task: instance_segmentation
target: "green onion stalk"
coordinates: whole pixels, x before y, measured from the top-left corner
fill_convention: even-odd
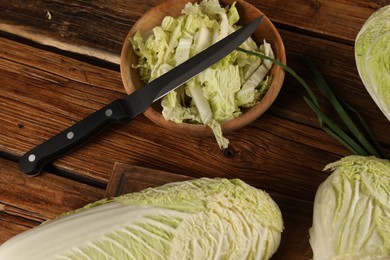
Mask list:
[[[239,47],[237,50],[248,54],[255,55],[263,59],[268,60],[279,66],[294,77],[305,89],[308,95],[303,97],[307,104],[314,112],[317,115],[320,127],[339,142],[351,152],[354,154],[366,156],[373,155],[379,158],[386,158],[384,151],[374,134],[369,128],[362,116],[350,105],[336,96],[312,60],[307,55],[301,55],[301,59],[308,69],[310,74],[310,77],[335,110],[349,131],[348,133],[331,120],[321,109],[317,98],[310,86],[291,68],[276,59],[269,57],[260,52],[250,51]],[[352,119],[351,115],[354,115],[357,120],[356,122]]]

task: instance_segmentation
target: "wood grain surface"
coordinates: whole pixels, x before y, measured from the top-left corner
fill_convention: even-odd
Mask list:
[[[101,189],[93,187],[89,185],[51,174],[47,174],[34,178],[28,177],[20,174],[16,164],[11,161],[0,158],[0,243],[4,242],[6,239],[35,226],[48,219],[52,219],[60,214],[83,206],[88,203],[93,202],[103,197],[104,193]]]
[[[322,171],[325,165],[351,153],[320,128],[316,117],[303,100],[305,91],[294,78],[287,74],[282,90],[272,107],[256,121],[240,130],[227,135],[231,143],[229,151],[220,151],[213,137],[192,137],[175,134],[156,125],[142,115],[127,124],[111,126],[87,145],[50,164],[40,177],[28,178],[19,171],[17,161],[23,154],[37,145],[112,101],[125,95],[119,71],[119,58],[122,45],[128,32],[137,19],[160,1],[138,1],[132,0],[98,1],[42,1],[2,0],[0,6],[0,243],[19,233],[67,211],[104,197],[116,163],[131,165],[187,176],[191,178],[206,177],[239,178],[278,197],[283,205],[289,206],[288,200],[298,201],[308,208],[304,215],[292,203],[287,211],[288,229],[299,228],[303,236],[293,244],[301,254],[289,256],[280,252],[276,259],[311,259],[306,234],[311,222],[311,207],[317,187],[331,173]],[[353,105],[363,116],[386,150],[390,155],[390,123],[378,109],[361,82],[354,61],[354,39],[366,19],[376,10],[390,1],[338,0],[248,0],[272,20],[282,36],[287,54],[287,63],[312,86],[307,70],[299,59],[301,53],[311,57],[338,96]],[[326,113],[335,120],[340,121],[325,99],[315,90]],[[286,231],[281,245],[286,246],[296,238]],[[154,184],[153,180],[145,177],[145,183]]]

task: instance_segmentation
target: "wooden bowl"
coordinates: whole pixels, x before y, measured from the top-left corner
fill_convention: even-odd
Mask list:
[[[120,66],[122,79],[125,89],[128,94],[129,94],[146,84],[140,80],[139,71],[131,66],[137,64],[138,58],[133,51],[129,38],[135,34],[138,30],[142,32],[150,30],[155,27],[160,25],[164,17],[169,15],[175,17],[179,16],[186,3],[191,2],[199,2],[195,0],[165,0],[155,7],[146,12],[134,25],[131,29],[126,38],[122,49]],[[283,70],[275,64],[269,73],[274,77],[272,83],[266,94],[259,103],[251,108],[244,110],[242,115],[234,119],[221,123],[222,132],[225,133],[236,130],[254,121],[267,110],[277,97],[283,83],[285,74]],[[212,130],[207,126],[199,124],[183,123],[176,123],[165,119],[161,113],[162,109],[159,101],[157,101],[143,113],[144,115],[157,124],[163,127],[179,133],[198,136],[209,136],[213,135]],[[268,18],[265,15],[260,25],[252,36],[257,44],[262,43],[264,39],[271,44],[277,60],[286,63],[285,49],[281,38],[277,30]],[[238,23],[243,25],[264,14],[252,5],[242,0],[220,0],[221,5],[231,5],[234,1],[240,15],[240,19]]]

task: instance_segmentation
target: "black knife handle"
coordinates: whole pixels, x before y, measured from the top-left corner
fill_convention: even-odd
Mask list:
[[[33,176],[38,175],[43,167],[49,162],[65,154],[82,145],[96,135],[109,124],[117,122],[124,122],[129,120],[132,118],[126,108],[121,99],[118,99],[83,119],[67,129],[49,139],[23,155],[19,161],[19,166],[22,172],[28,175]]]

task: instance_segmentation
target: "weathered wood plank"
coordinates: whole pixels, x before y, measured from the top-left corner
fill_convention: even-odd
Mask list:
[[[84,1],[80,0],[74,1],[47,1],[39,0],[28,4],[21,0],[0,1],[0,30],[20,36],[40,43],[45,45],[110,61],[119,64],[119,56],[122,44],[128,31],[138,18],[149,9],[160,2],[156,0],[143,1],[141,5],[138,1]],[[355,0],[321,1],[313,0],[285,1],[281,0],[263,1],[248,0],[263,12],[280,27],[318,35],[324,38],[329,38],[352,44],[361,26],[371,13],[382,6],[389,4],[390,0],[376,1]]]
[[[40,224],[40,222],[31,220],[30,219],[26,219],[22,217],[9,214],[5,213],[1,210],[0,211],[0,245],[10,238],[25,231],[34,227]],[[1,205],[0,208],[2,207]]]
[[[321,131],[282,120],[277,117],[265,115],[253,125],[228,135],[236,154],[233,158],[226,158],[218,148],[212,137],[206,138],[184,137],[176,135],[155,125],[142,116],[127,125],[113,127],[88,145],[59,160],[55,164],[60,170],[72,172],[106,184],[113,166],[117,161],[150,165],[156,168],[167,168],[177,173],[189,172],[194,176],[239,176],[260,186],[274,185],[275,189],[283,189],[294,184],[299,187],[303,182],[299,177],[294,180],[293,173],[305,174],[297,162],[299,153],[303,158],[310,158],[302,164],[308,167],[307,172],[322,170],[323,164],[316,159],[318,155],[328,161],[334,160],[343,149]],[[32,54],[27,67],[21,58],[14,58],[18,63],[9,61],[6,57],[0,64],[0,71],[3,81],[1,91],[3,116],[0,120],[4,129],[1,133],[0,146],[4,152],[18,156],[95,110],[117,97],[121,96],[120,90],[116,89],[120,83],[118,73],[104,70],[83,64],[84,68],[80,73],[88,75],[100,70],[102,81],[106,77],[117,80],[115,85],[108,81],[105,90],[96,84],[89,84],[81,77],[71,76],[78,71],[73,70],[68,74],[68,68],[72,63],[61,57]],[[47,58],[63,69],[49,73],[44,66]],[[311,185],[310,198],[317,183],[322,180],[325,174],[320,174],[316,182],[306,177],[306,182]],[[20,53],[33,53],[34,49],[19,44]],[[319,133],[323,140],[309,136],[303,136],[301,132],[313,132]],[[283,141],[281,145],[273,146],[281,137]],[[293,188],[287,193],[292,194],[297,190]],[[181,164],[177,165],[177,158],[181,158]],[[329,144],[325,149],[321,143]],[[17,45],[6,41],[7,45]],[[308,194],[300,194],[306,199]],[[288,184],[282,180],[293,182]],[[37,65],[30,61],[34,59]],[[78,80],[73,82],[72,77]],[[19,85],[18,89],[12,88]],[[301,143],[305,143],[303,149]]]
[[[46,220],[51,219],[65,212],[79,208],[104,197],[104,190],[61,177],[46,173],[38,177],[31,178],[21,174],[18,169],[17,163],[4,159],[0,159],[0,244],[12,236],[37,225]]]
[[[331,39],[337,42],[343,42],[352,45],[358,32],[366,19],[376,10],[386,5],[390,4],[389,0],[376,1],[358,0],[338,0],[334,1],[324,0],[305,0],[291,1],[277,0],[265,1],[247,0],[252,3],[261,10],[274,22],[280,27],[287,28],[292,31],[299,31],[305,34],[314,34],[320,38]]]
[[[158,0],[145,1],[141,3],[134,1],[106,1],[102,0],[94,1],[85,1],[81,0],[73,1],[46,1],[40,0],[29,3],[22,1],[0,1],[0,30],[14,34],[37,42],[42,44],[64,50],[87,55],[110,61],[110,62],[119,63],[118,56],[121,50],[121,46],[130,27],[147,9],[157,4]]]
[[[218,148],[213,138],[181,137],[155,125],[141,115],[127,125],[114,126],[86,146],[59,160],[54,164],[58,169],[75,173],[90,179],[106,184],[115,161],[150,166],[178,173],[188,172],[192,176],[237,176],[258,187],[271,187],[276,190],[282,190],[286,195],[311,200],[318,184],[328,175],[321,172],[325,164],[349,153],[327,134],[316,128],[316,117],[307,107],[302,98],[302,88],[297,86],[294,80],[288,79],[279,98],[269,112],[250,125],[239,131],[227,135],[235,152],[234,158],[227,158]],[[114,71],[104,69],[10,41],[2,38],[0,70],[2,77],[2,85],[0,89],[1,107],[3,115],[0,119],[2,126],[0,145],[2,151],[13,155],[18,156],[113,100],[124,95],[119,73]],[[336,64],[343,64],[344,56],[332,51],[324,53],[317,48],[344,48],[340,45],[324,44],[311,39],[311,44],[293,48],[290,56],[294,58],[298,49],[308,53],[323,53],[314,57],[333,60],[331,64],[324,63],[321,68],[328,74],[333,76],[335,82],[341,81],[346,82],[346,91],[355,85],[348,82],[357,80],[351,75],[351,79],[339,79]],[[388,123],[381,119],[380,124],[376,125],[376,119],[370,119],[369,123],[379,135],[381,141],[390,144],[389,137],[381,125]],[[360,95],[347,95],[354,104],[367,104],[365,111],[375,111],[376,107]],[[289,47],[300,43],[294,40],[295,34],[284,33]],[[176,164],[179,157],[182,164]],[[28,57],[22,53],[29,53]]]

